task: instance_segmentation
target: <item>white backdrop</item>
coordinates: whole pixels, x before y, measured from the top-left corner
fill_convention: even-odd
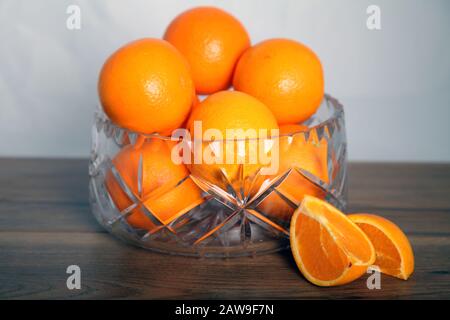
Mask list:
[[[345,105],[350,159],[376,161],[450,161],[450,1],[396,0],[321,0],[263,1],[259,0],[213,1],[129,1],[95,0],[85,1],[37,0],[31,1],[1,0],[0,8],[0,156],[73,157],[84,157],[88,155],[93,111],[97,102],[96,83],[99,70],[105,58],[114,50],[126,42],[143,37],[160,37],[169,21],[182,10],[197,5],[210,4],[225,8],[241,20],[249,31],[253,43],[272,37],[288,37],[301,41],[315,50],[322,60],[326,77],[326,91],[338,98]],[[366,28],[366,8],[373,3],[381,8],[381,30],[371,31]],[[70,30],[66,28],[67,6],[77,4],[81,10],[81,30]]]

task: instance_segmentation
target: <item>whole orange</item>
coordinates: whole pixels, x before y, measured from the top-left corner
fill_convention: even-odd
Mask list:
[[[125,146],[112,160],[115,170],[109,170],[106,176],[105,185],[118,210],[122,211],[135,204],[127,218],[129,224],[139,229],[152,230],[157,226],[145,213],[150,211],[162,224],[166,224],[185,213],[202,202],[201,191],[189,177],[189,172],[184,164],[175,164],[171,158],[171,152],[174,142],[155,139],[145,141],[139,148],[132,145]]]
[[[273,112],[279,124],[298,123],[302,122],[315,113],[323,98],[324,92],[324,76],[320,60],[312,50],[298,42],[286,39],[271,39],[262,42],[252,47],[245,52],[238,61],[233,80],[233,84],[236,89],[254,96],[267,105]]]
[[[181,125],[189,114],[192,103],[194,88],[187,61],[171,44],[163,40],[146,38],[132,42],[124,46],[111,55],[104,64],[99,76],[98,89],[101,103],[105,112],[112,121],[122,127],[142,133],[160,133],[167,134]]]
[[[306,141],[304,132],[309,131],[308,127],[301,125],[281,125],[280,130],[279,150],[280,158],[278,173],[273,176],[282,175],[290,169],[292,169],[284,181],[276,188],[277,192],[273,192],[258,206],[263,212],[276,218],[282,221],[289,221],[294,209],[282,198],[287,198],[297,206],[301,203],[305,195],[311,195],[317,197],[324,198],[324,191],[311,182],[296,170],[296,168],[303,169],[314,175],[323,181],[328,183],[327,161],[326,163],[327,149],[327,143],[325,139],[319,140],[315,138],[313,133],[311,133],[311,138]]]
[[[209,96],[197,106],[193,110],[189,120],[191,135],[198,134],[195,126],[200,124],[204,134],[209,131],[217,134],[207,138],[194,136],[195,142],[201,143],[201,156],[212,154],[219,157],[209,163],[203,157],[202,163],[192,164],[190,168],[193,175],[203,176],[217,184],[221,184],[223,177],[229,182],[239,181],[252,175],[264,165],[259,157],[260,146],[257,140],[265,135],[270,136],[273,129],[278,129],[276,119],[268,108],[254,97],[238,91],[222,91]],[[240,163],[243,170],[239,172]]]
[[[185,121],[182,125],[181,128],[189,129],[190,125],[190,117],[193,111],[200,103],[200,99],[197,94],[196,95],[194,91],[194,93],[193,98],[192,105],[189,115],[187,116]]]
[[[197,7],[184,12],[175,18],[170,24],[165,32],[164,39],[171,43],[186,57],[190,64],[197,93],[208,94],[212,93],[228,88],[231,83],[232,74],[238,59],[241,55],[250,45],[250,41],[247,32],[241,23],[234,17],[228,13],[220,9],[212,7]]]

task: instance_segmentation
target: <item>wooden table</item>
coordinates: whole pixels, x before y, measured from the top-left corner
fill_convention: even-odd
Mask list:
[[[348,285],[332,288],[318,288],[307,282],[299,273],[289,251],[252,258],[218,259],[205,259],[178,257],[153,253],[124,244],[104,231],[92,216],[88,203],[88,189],[87,160],[0,159],[0,298],[16,299],[125,298],[212,299],[321,298],[439,298],[450,299],[450,164],[351,164],[349,172],[349,212],[371,212],[380,214],[396,222],[407,234],[412,243],[416,258],[416,271],[407,282],[382,275],[380,290],[369,290],[366,285],[367,275]],[[66,268],[73,263],[81,268],[81,290],[68,290]]]

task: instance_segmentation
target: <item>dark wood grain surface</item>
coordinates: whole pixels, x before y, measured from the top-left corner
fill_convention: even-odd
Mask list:
[[[382,275],[380,290],[369,290],[366,285],[367,275],[348,285],[332,288],[319,288],[308,283],[299,273],[289,251],[251,258],[219,259],[202,259],[171,256],[154,253],[126,245],[105,232],[94,219],[88,205],[88,189],[87,160],[0,159],[0,299],[81,299],[100,298],[177,299],[217,298],[232,299],[267,298],[271,299],[326,298],[332,299],[353,298],[393,299],[400,298],[450,298],[450,164],[351,164],[349,172],[349,212],[371,212],[380,214],[396,222],[407,234],[412,243],[416,259],[416,270],[408,282]],[[66,286],[66,267],[73,264],[80,265],[82,290],[68,290]]]

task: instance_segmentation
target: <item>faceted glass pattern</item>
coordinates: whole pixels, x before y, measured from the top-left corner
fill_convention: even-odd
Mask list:
[[[280,137],[280,168],[278,172],[269,176],[261,174],[261,168],[244,164],[228,165],[205,165],[199,168],[193,167],[175,183],[168,183],[148,192],[144,190],[143,179],[149,160],[144,152],[140,153],[143,144],[167,141],[171,138],[155,135],[144,135],[116,127],[100,110],[96,113],[92,133],[92,144],[89,170],[90,178],[90,203],[95,217],[108,231],[127,242],[149,249],[165,253],[209,257],[229,257],[262,254],[288,247],[290,217],[301,201],[303,194],[307,193],[325,199],[343,210],[346,203],[346,138],[343,106],[335,99],[327,94],[316,114],[303,124],[309,129]],[[132,173],[124,176],[114,159],[123,148],[134,148],[135,159],[130,161]],[[173,205],[168,209],[166,204],[180,197],[184,199],[182,205]],[[139,216],[143,224],[131,223],[131,216]],[[202,148],[213,148],[212,143],[204,141]],[[314,154],[314,161],[308,159],[308,154]],[[188,190],[199,190],[192,194]]]

